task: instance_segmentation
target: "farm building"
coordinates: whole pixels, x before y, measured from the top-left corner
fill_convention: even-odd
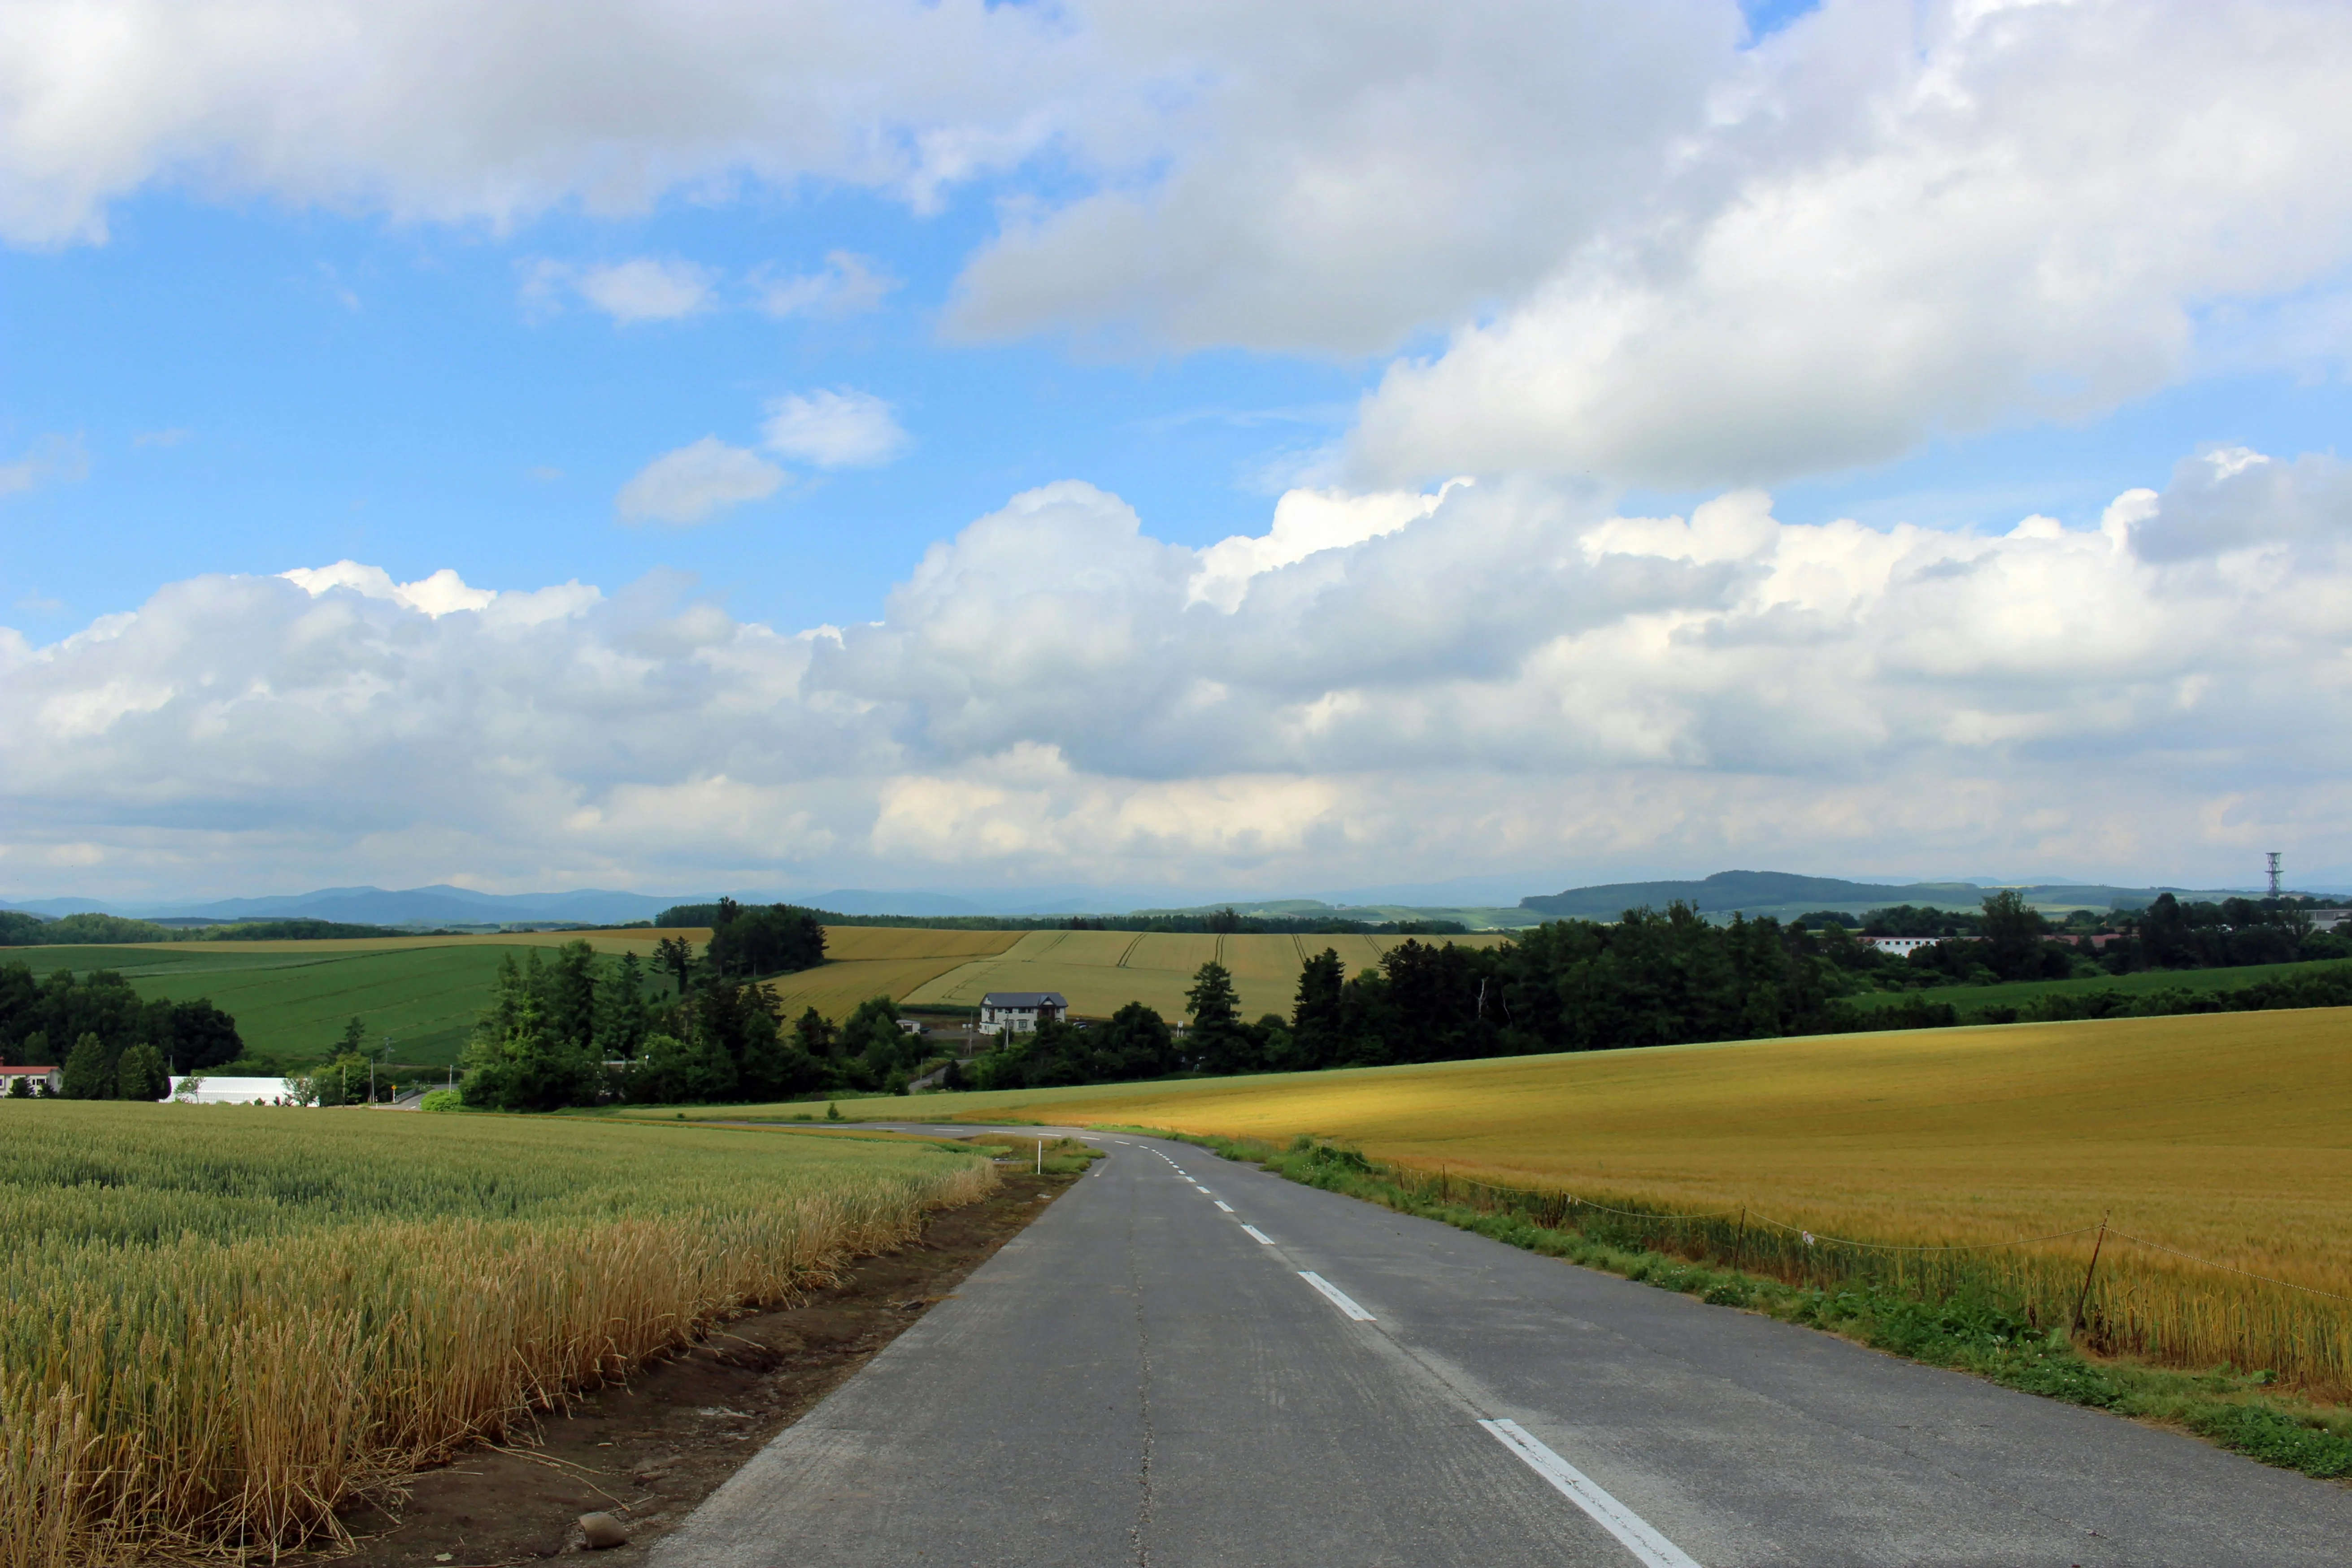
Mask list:
[[[284,1078],[257,1077],[174,1077],[170,1079],[173,1102],[191,1104],[248,1104],[291,1105],[299,1103],[293,1085]]]
[[[982,997],[979,1028],[983,1033],[1032,1033],[1041,1022],[1059,1019],[1067,1016],[1069,1003],[1062,993],[992,992]]]
[[[0,1093],[14,1091],[17,1079],[26,1080],[28,1093],[36,1089],[42,1094],[56,1095],[62,1092],[62,1069],[54,1066],[0,1066]]]
[[[1884,952],[1905,956],[1920,948],[1935,945],[1941,938],[1909,937],[1863,936],[1855,939],[1864,944],[1874,947]]]

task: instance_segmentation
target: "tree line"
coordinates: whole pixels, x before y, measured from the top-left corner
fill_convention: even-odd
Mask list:
[[[2316,901],[2289,897],[2186,902],[2166,892],[2138,909],[2069,910],[2063,920],[2052,921],[2011,890],[1988,898],[1983,910],[1924,909],[1903,903],[1858,917],[1832,910],[1820,910],[1797,921],[1832,942],[1858,927],[1861,936],[1934,937],[1937,943],[1881,966],[1857,957],[1839,961],[1896,984],[1937,985],[2000,980],[2033,980],[2134,973],[2154,969],[2220,969],[2352,957],[2352,939],[2317,929],[2311,916]]]
[[[794,910],[819,925],[990,931],[1080,930],[1196,934],[1269,933],[1286,934],[1462,934],[1468,929],[1462,922],[1440,919],[1370,921],[1327,916],[1244,915],[1230,908],[1207,911],[1033,917],[967,916],[852,916],[804,906],[779,904],[774,909]],[[651,922],[658,929],[689,929],[719,925],[722,912],[735,906],[730,899],[717,902],[679,905],[664,910]]]
[[[896,1005],[887,995],[867,1000],[838,1024],[811,1006],[791,1020],[762,978],[822,963],[825,935],[814,912],[790,905],[741,906],[730,900],[709,907],[713,935],[700,954],[683,938],[663,938],[651,970],[634,953],[601,958],[584,940],[567,942],[546,960],[536,948],[520,963],[509,954],[495,975],[492,994],[464,1049],[461,1093],[467,1105],[507,1110],[549,1110],[615,1100],[644,1103],[762,1102],[824,1095],[902,1092],[927,1059],[924,1042],[898,1026]]]
[[[300,941],[390,937],[417,934],[394,928],[305,919],[245,921],[197,927],[177,926],[97,912],[81,912],[49,920],[19,910],[0,910],[0,946],[101,945],[203,941]]]
[[[2352,1004],[2352,965],[2216,992],[2178,989],[2131,996],[2112,989],[1970,1012],[1914,996],[1896,1005],[1858,1009],[1847,998],[1874,988],[1879,968],[1925,968],[1857,942],[1847,930],[1764,919],[1713,924],[1686,904],[1628,910],[1617,923],[1550,921],[1491,949],[1402,942],[1352,976],[1331,948],[1304,963],[1290,1013],[1243,1019],[1229,973],[1213,962],[1198,971],[1181,1034],[1149,1006],[1131,1003],[1105,1025],[1045,1022],[1034,1034],[1008,1037],[959,1075],[974,1089],[1038,1088],[1175,1076],[1289,1071],[1790,1036],[2009,1022]],[[2002,891],[1972,916],[1973,935],[1938,944],[1962,953],[1971,971],[2016,979],[2074,973],[2071,948],[2045,942],[2046,921],[2014,892]]]
[[[120,974],[101,970],[79,978],[64,969],[37,979],[26,963],[19,960],[0,965],[0,1063],[14,1066],[59,1066],[67,1098],[160,1100],[168,1096],[170,1072],[193,1073],[234,1061],[245,1049],[233,1017],[205,998],[187,1001],[142,1000]],[[11,1084],[11,1093],[30,1088],[20,1079]]]

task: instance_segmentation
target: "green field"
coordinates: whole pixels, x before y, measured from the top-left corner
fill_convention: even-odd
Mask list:
[[[252,944],[267,951],[241,952],[226,943],[89,947],[58,946],[6,950],[5,959],[27,963],[38,975],[63,968],[79,973],[105,969],[123,974],[143,998],[182,1001],[203,996],[233,1016],[247,1048],[293,1065],[326,1058],[354,1015],[365,1023],[372,1041],[390,1035],[392,1062],[444,1068],[456,1061],[502,957],[524,955],[519,947],[461,942],[427,947],[369,947],[354,943]]]
[[[1918,997],[1932,1003],[1949,1003],[1963,1011],[1993,1006],[2017,1006],[2046,994],[2074,995],[2112,990],[2134,996],[2171,989],[2208,992],[2231,991],[2261,982],[2337,969],[2352,960],[2326,961],[2212,969],[2146,971],[2117,976],[2021,982],[1985,985],[1958,984],[1910,992],[1862,994],[1845,999],[1856,1008],[1874,1008],[1899,1005],[1907,997]]]
[[[0,949],[0,960],[26,963],[35,972],[112,970],[129,980],[143,998],[179,1001],[206,996],[234,1017],[248,1048],[295,1067],[327,1057],[352,1016],[361,1017],[373,1040],[392,1037],[391,1062],[431,1071],[455,1064],[502,958],[576,940],[568,933],[536,933],[521,938],[388,938],[307,942],[192,943]],[[1200,965],[1215,959],[1231,969],[1246,1016],[1289,1012],[1305,957],[1333,947],[1351,973],[1375,964],[1399,937],[932,930],[928,928],[829,927],[826,963],[768,982],[787,1018],[812,1005],[837,1021],[875,995],[919,1005],[974,1007],[988,991],[1061,991],[1081,1016],[1107,1016],[1129,1001],[1142,1001],[1172,1018],[1185,1012],[1184,994]],[[701,944],[709,931],[588,933],[587,940],[605,952],[635,952],[648,960],[654,937],[675,934]],[[1475,934],[1435,940],[1486,946],[1502,938]],[[650,984],[667,984],[647,964]]]
[[[529,1409],[674,1350],[730,1310],[792,1300],[853,1257],[903,1246],[929,1210],[982,1197],[997,1178],[986,1158],[935,1141],[383,1111],[0,1100],[0,1563],[53,1567],[137,1560],[249,1562],[340,1531],[332,1509],[353,1490],[447,1458],[455,1447],[529,1426]]]

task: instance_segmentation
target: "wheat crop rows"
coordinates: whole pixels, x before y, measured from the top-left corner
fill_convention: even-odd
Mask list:
[[[0,1270],[0,1568],[57,1568],[150,1556],[267,1555],[337,1533],[334,1509],[360,1489],[387,1485],[476,1438],[502,1436],[530,1412],[677,1346],[733,1309],[788,1301],[851,1256],[901,1245],[929,1209],[979,1198],[995,1181],[985,1161],[927,1146],[692,1128],[373,1112],[36,1102],[0,1102],[0,1222],[12,1244]]]

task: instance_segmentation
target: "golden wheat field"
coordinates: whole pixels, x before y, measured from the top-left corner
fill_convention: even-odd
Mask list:
[[[1061,992],[1077,1015],[1106,1017],[1130,1001],[1141,1001],[1171,1018],[1186,1011],[1185,995],[1202,964],[1215,960],[1232,972],[1244,1017],[1290,1013],[1304,960],[1330,947],[1338,952],[1350,974],[1376,964],[1382,953],[1406,938],[1345,934],[1323,936],[1045,931],[1026,932],[993,956],[974,958],[915,988],[904,999],[910,1004],[976,1006],[983,994],[994,991]],[[1474,934],[1418,940],[1486,946],[1507,939],[1498,935]]]
[[[903,1244],[929,1209],[979,1198],[995,1181],[987,1162],[939,1145],[670,1126],[398,1113],[0,1100],[0,1222],[10,1246],[0,1264],[0,1566],[47,1568],[139,1556],[251,1553],[332,1534],[338,1500],[503,1430],[533,1404],[626,1370],[740,1306],[786,1300],[850,1256]]]
[[[2352,1009],[2320,1009],[1785,1039],[1143,1086],[926,1097],[922,1114],[1139,1125],[1276,1140],[1322,1133],[1409,1167],[1578,1195],[1619,1207],[1748,1215],[1749,1256],[1784,1245],[1795,1264],[1808,1255],[1799,1232],[1914,1247],[1998,1242],[2113,1226],[2091,1298],[2114,1345],[2173,1363],[2277,1369],[2338,1395],[2351,1391],[2352,1296]],[[1896,1273],[1959,1267],[2070,1309],[2095,1237],[2083,1234],[2019,1248],[1877,1256]],[[2228,1273],[2231,1268],[2333,1295],[2307,1294]],[[2175,1248],[2224,1268],[2171,1257],[2140,1242]]]

